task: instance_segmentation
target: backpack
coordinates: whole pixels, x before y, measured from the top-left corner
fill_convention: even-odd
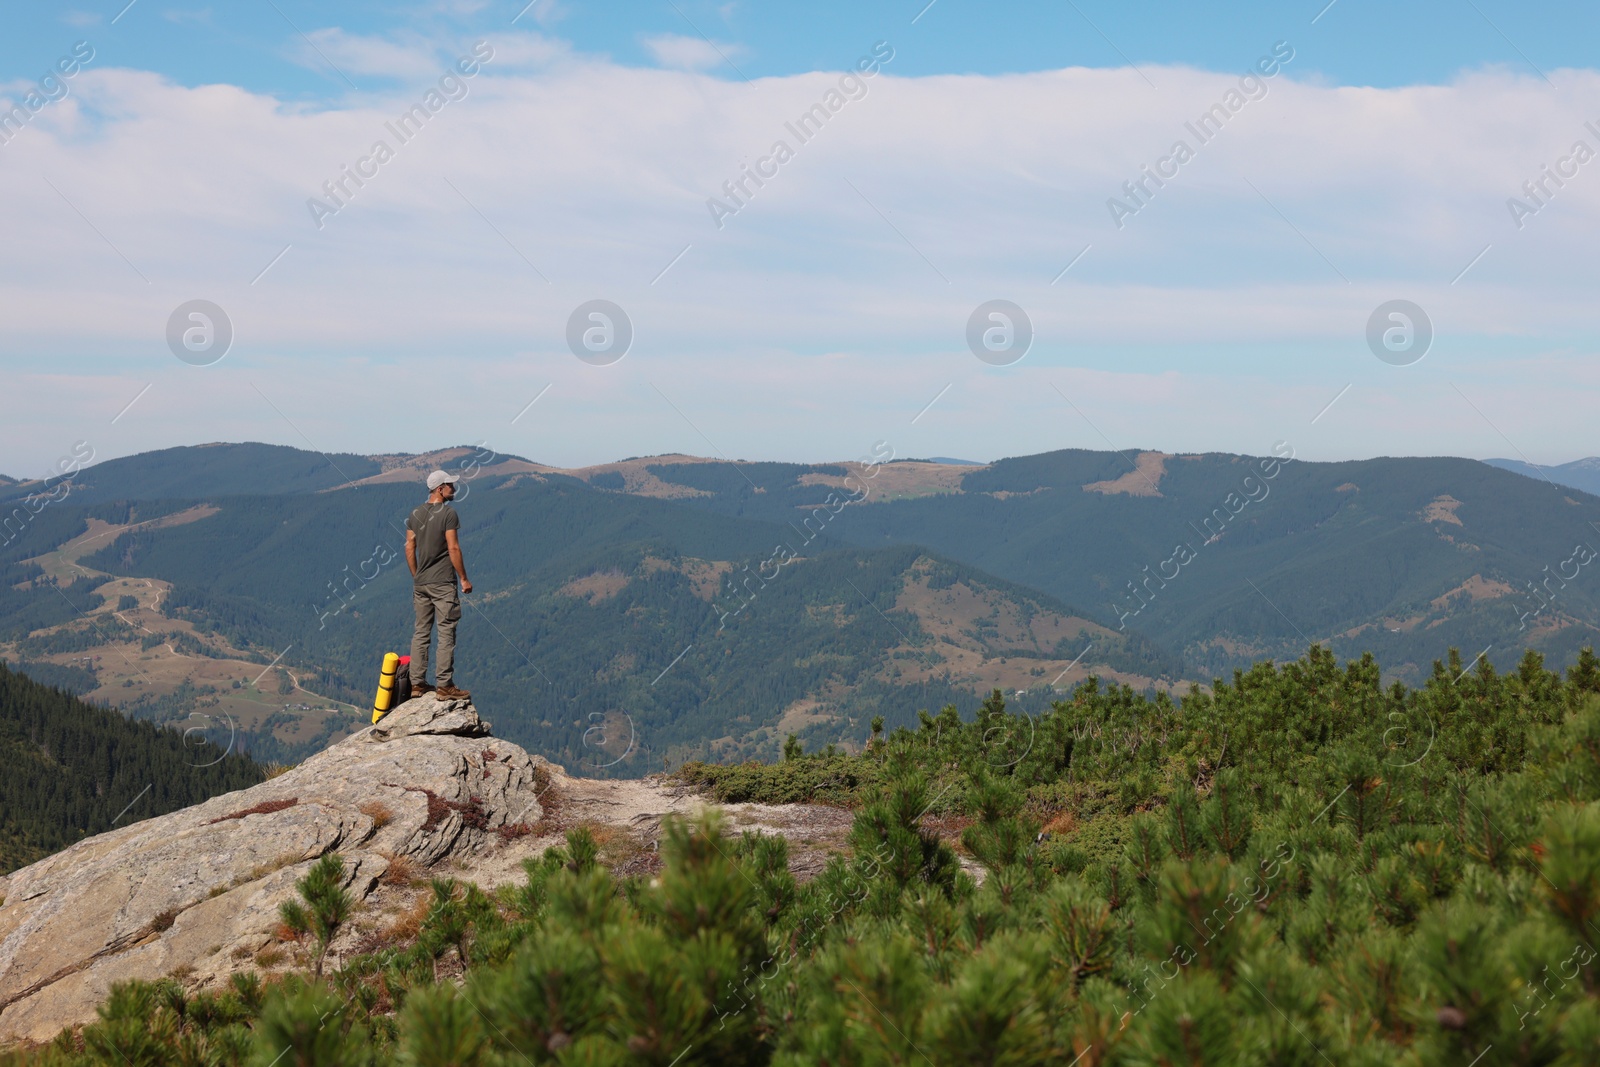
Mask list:
[[[390,705],[390,711],[412,698],[412,687],[409,674],[410,655],[404,655],[399,658],[396,673],[393,696]]]

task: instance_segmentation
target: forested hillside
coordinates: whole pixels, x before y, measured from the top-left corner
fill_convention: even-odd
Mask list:
[[[314,492],[378,473],[382,465],[371,457],[340,453],[331,456],[286,446],[251,443],[222,443],[164,449],[101,462],[69,474],[70,488],[61,498],[83,503],[97,503],[114,500],[192,499],[213,496]],[[60,476],[47,487],[32,481],[0,485],[0,503],[53,489]]]
[[[889,464],[869,483],[871,503],[848,511],[829,531],[860,546],[915,543],[1104,616],[1180,654],[1192,673],[1207,679],[1266,656],[1291,659],[1317,640],[1350,657],[1372,650],[1394,676],[1418,684],[1446,646],[1482,651],[1506,669],[1531,645],[1563,664],[1600,636],[1600,585],[1587,562],[1600,556],[1600,497],[1461,458],[1399,458],[1321,464],[1294,459],[1291,443],[1261,457],[1068,450],[1002,460],[977,469]],[[801,513],[831,481],[821,467],[785,469],[779,464],[647,464],[664,483],[688,485],[708,495],[684,497],[683,505],[778,520]],[[895,478],[900,467],[923,467],[918,477]]]
[[[796,754],[777,765],[683,769],[717,796],[781,801],[820,796],[855,809],[847,850],[807,882],[791,874],[782,837],[722,838],[722,824],[667,824],[658,853],[615,855],[584,826],[492,895],[442,876],[423,889],[419,908],[371,931],[357,952],[333,961],[324,949],[350,915],[334,853],[302,880],[274,955],[292,973],[238,974],[227,989],[197,992],[172,979],[116,987],[94,1026],[11,1060],[16,1067],[182,1062],[223,1067],[285,1059],[318,1064],[928,1064],[1265,1067],[1278,1064],[1380,1067],[1582,1067],[1600,1060],[1600,660],[1586,651],[1564,679],[1530,653],[1510,675],[1450,653],[1420,689],[1384,685],[1371,657],[1343,664],[1316,648],[1295,664],[1260,664],[1207,693],[1150,701],[1124,688],[1085,687],[1041,716],[1017,715],[996,692],[973,721],[948,708],[911,728],[880,734],[862,756]]]
[[[1317,641],[1348,657],[1374,651],[1391,678],[1419,685],[1444,648],[1456,646],[1508,670],[1530,646],[1560,666],[1600,635],[1600,584],[1592,582],[1600,498],[1473,461],[1443,458],[1307,463],[1282,442],[1265,457],[1062,451],[976,466],[893,460],[886,445],[868,460],[829,464],[733,463],[676,456],[632,459],[569,472],[465,447],[426,456],[330,457],[267,445],[216,445],[135,456],[87,468],[74,492],[22,517],[0,550],[0,653],[139,715],[172,723],[225,712],[262,758],[293,759],[358,726],[383,651],[406,649],[410,625],[402,521],[421,494],[421,471],[436,464],[463,472],[463,539],[478,592],[466,600],[459,682],[475,691],[502,734],[587,774],[631,775],[692,759],[772,758],[791,731],[812,747],[858,744],[871,717],[909,725],[919,709],[953,703],[969,714],[991,687],[1035,712],[1091,674],[1143,691],[1208,682],[1265,657],[1289,660]]]
[[[1050,597],[906,546],[862,551],[819,533],[808,542],[786,525],[723,516],[661,500],[598,491],[571,477],[505,488],[485,477],[461,507],[463,543],[477,592],[466,599],[458,674],[503,735],[585,773],[637,774],[688,759],[775,755],[785,733],[795,730],[818,744],[856,737],[877,713],[908,724],[920,708],[954,702],[970,712],[989,686],[968,676],[1003,669],[1012,689],[1038,687],[1034,705],[1047,706],[1051,681],[1077,682],[1094,669],[1140,679],[1140,687],[1181,680],[1181,664],[1135,634],[1122,634]],[[373,485],[327,494],[231,498],[213,516],[180,526],[127,533],[81,561],[95,570],[172,582],[164,611],[203,622],[240,649],[292,649],[297,662],[311,665],[309,688],[355,700],[367,700],[382,652],[409,646],[411,610],[400,523],[416,499],[415,487]],[[777,544],[793,544],[796,558],[772,562]],[[963,601],[941,608],[940,594],[955,590]]]
[[[59,689],[46,686],[0,663],[0,792],[0,872],[9,871],[43,857],[83,837],[187,806],[261,781],[265,774],[256,764],[200,738],[130,720],[116,711],[88,704]]]

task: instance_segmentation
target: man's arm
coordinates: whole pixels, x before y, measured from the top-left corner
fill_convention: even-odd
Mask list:
[[[406,561],[414,579],[417,571],[416,546],[417,539],[415,531],[408,529],[406,538],[405,551]]]
[[[461,584],[461,592],[470,593],[473,587],[466,573],[463,555],[459,540],[458,531],[449,528],[445,533],[448,553],[452,564]]]

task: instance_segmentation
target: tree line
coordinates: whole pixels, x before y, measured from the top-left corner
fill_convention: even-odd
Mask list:
[[[191,734],[128,719],[119,712],[82,701],[66,691],[41,684],[0,662],[0,759],[7,771],[0,775],[0,872],[16,869],[89,836],[204,801],[218,795],[263,781],[265,772],[251,760]]]

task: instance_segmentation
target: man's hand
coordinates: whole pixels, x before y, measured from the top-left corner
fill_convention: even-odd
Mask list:
[[[463,554],[461,548],[457,531],[453,530],[445,530],[445,536],[448,553],[457,577],[461,584],[461,593],[471,593],[473,586],[466,574]]]

